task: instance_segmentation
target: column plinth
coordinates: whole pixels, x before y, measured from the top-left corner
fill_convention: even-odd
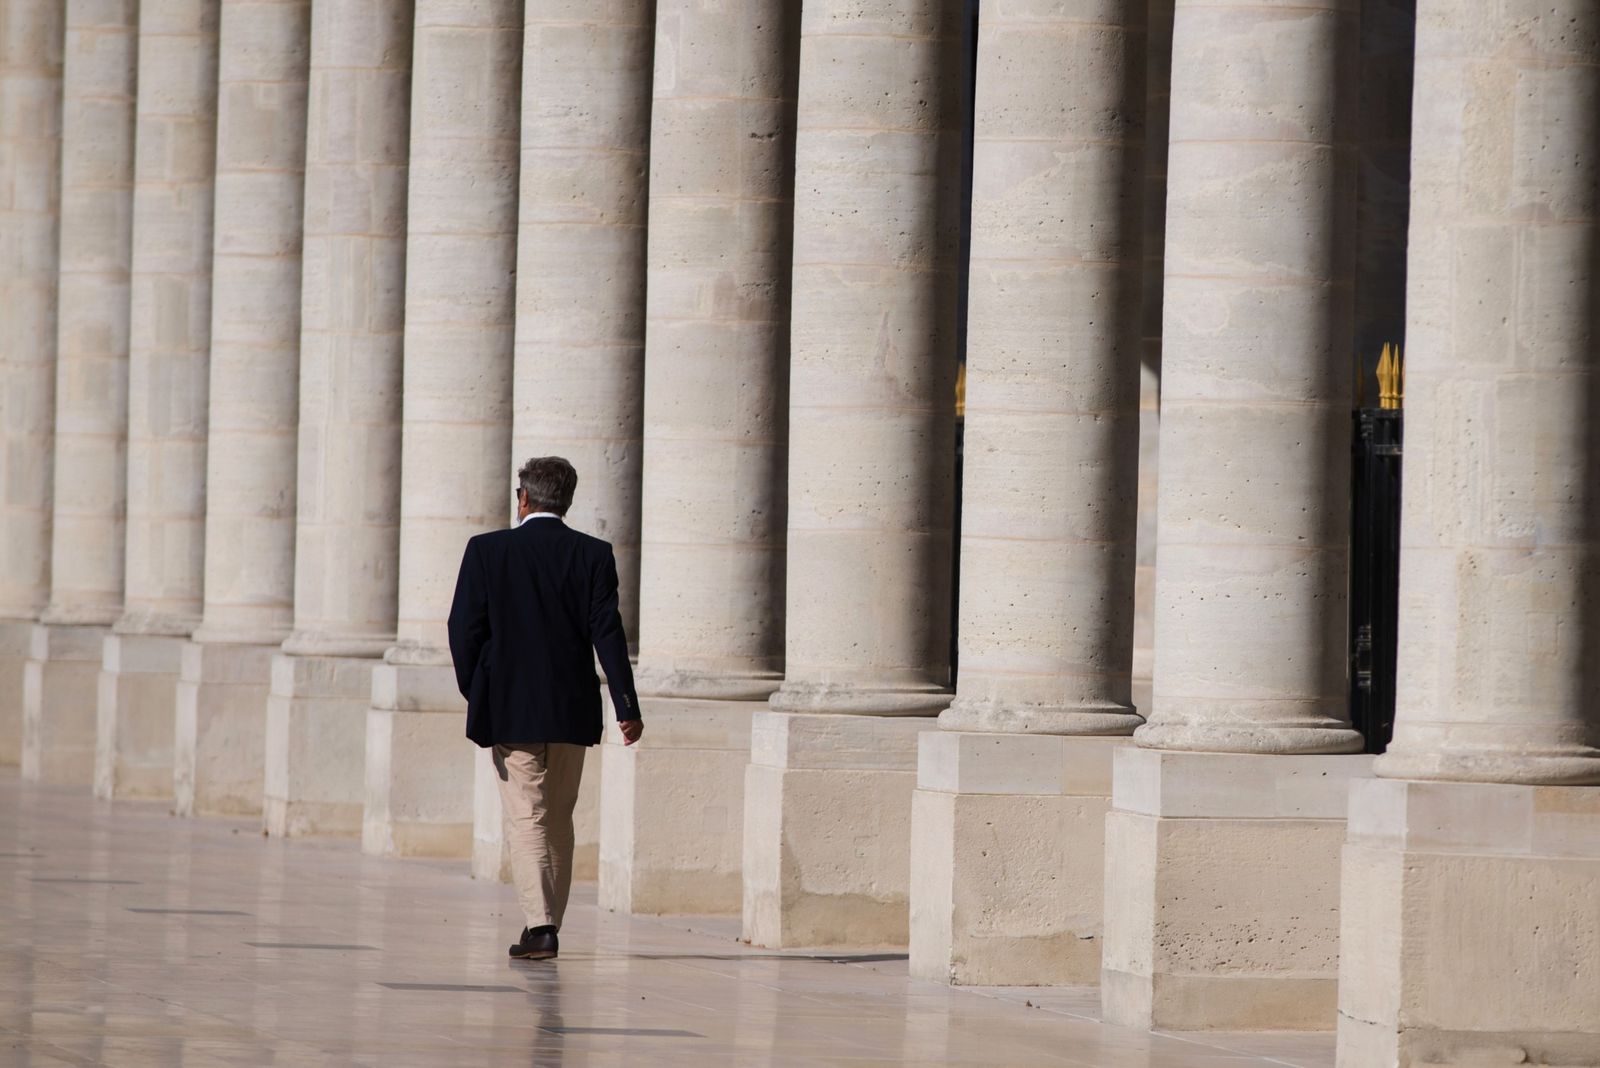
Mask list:
[[[97,718],[94,772],[95,794],[102,799],[174,797],[174,741],[177,687],[185,638],[113,632],[104,638],[96,699]]]
[[[921,734],[912,817],[910,919],[910,971],[915,978],[961,985],[1084,985],[1098,983],[1101,964],[1104,824],[1110,804],[1112,758],[1117,749],[1131,744],[1127,737],[1049,737],[951,731],[942,729]]]
[[[935,727],[931,719],[848,715],[797,715],[771,711],[755,713],[751,721],[750,759],[745,778],[742,927],[744,940],[761,947],[905,945],[908,937],[911,805],[916,776],[918,735]]]
[[[263,759],[263,826],[268,834],[279,837],[303,835],[359,836],[362,830],[365,783],[364,773],[367,711],[370,704],[373,660],[366,658],[276,654],[271,660],[271,689],[267,698]]]
[[[1144,1030],[1312,1030],[1333,1028],[1338,990],[1340,901],[1338,869],[1350,783],[1370,776],[1371,756],[1284,756],[1162,752],[1129,746],[1115,753],[1111,807],[1105,823],[1105,898],[1102,1009],[1106,1022]]]
[[[750,749],[751,717],[767,708],[763,701],[677,699],[640,696],[649,742],[625,747],[614,722],[608,719],[606,737],[598,749],[604,768],[600,800],[599,901],[602,907],[635,914],[738,914],[741,908],[744,784]]]
[[[96,705],[102,646],[107,630],[103,627],[33,626],[22,690],[23,739],[20,771],[24,780],[86,786],[94,781],[96,744]]]
[[[1600,931],[1593,887],[1600,878],[1600,790],[1590,787],[1533,786],[1497,783],[1378,780],[1352,783],[1348,835],[1343,851],[1338,1013],[1338,1064],[1343,1067],[1510,1062],[1580,1065],[1594,1063],[1600,1030],[1592,1007],[1600,1002]]]

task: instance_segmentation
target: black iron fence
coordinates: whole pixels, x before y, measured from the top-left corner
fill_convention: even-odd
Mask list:
[[[1395,706],[1403,428],[1403,363],[1398,347],[1385,346],[1377,368],[1378,407],[1365,406],[1365,389],[1358,386],[1353,433],[1349,678],[1352,725],[1365,736],[1367,752],[1382,753],[1392,736]],[[1364,373],[1357,381],[1365,386]]]

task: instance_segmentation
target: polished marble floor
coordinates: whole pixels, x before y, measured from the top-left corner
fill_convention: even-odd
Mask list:
[[[1082,1068],[1247,1068],[1253,1064],[1329,1068],[1334,1056],[1329,1035],[1155,1035],[1100,1025],[1093,989],[959,990],[908,979],[903,952],[771,953],[739,944],[736,921],[723,918],[634,919],[600,911],[590,887],[578,887],[557,963],[510,964],[503,954],[517,927],[511,888],[472,881],[461,864],[364,858],[351,842],[264,839],[253,823],[173,818],[162,804],[94,802],[87,791],[25,785],[6,767],[0,778],[0,1065],[208,1066],[745,1065],[1058,1065]]]

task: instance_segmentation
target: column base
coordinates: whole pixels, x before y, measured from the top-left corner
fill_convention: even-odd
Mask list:
[[[1339,951],[1339,863],[1350,780],[1370,776],[1371,756],[1295,756],[1186,753],[1124,747],[1113,757],[1113,800],[1105,831],[1105,912],[1101,1012],[1107,1023],[1144,1030],[1325,1030],[1335,1026]]]
[[[103,645],[110,628],[103,626],[34,625],[23,678],[23,732],[20,773],[25,780],[57,784],[89,786],[95,782],[97,743],[97,697]]]
[[[0,765],[19,765],[21,760],[23,739],[25,665],[29,657],[34,621],[30,619],[2,619],[0,623]]]
[[[754,945],[768,947],[905,945],[908,938],[909,844],[918,734],[936,727],[932,718],[757,712],[752,718],[751,756],[745,774],[743,864],[743,938]]]
[[[176,696],[186,638],[162,635],[111,634],[103,638],[101,669],[97,681],[97,725],[94,776],[94,795],[103,799],[171,799],[174,795],[174,744]]]
[[[504,828],[497,778],[490,749],[478,749],[475,754],[473,812],[472,877],[484,881],[511,883],[513,879]],[[599,745],[587,748],[578,800],[574,812],[574,837],[573,880],[580,882],[594,882],[598,876],[600,827],[600,799],[602,791],[602,759]]]
[[[178,816],[261,816],[263,799],[267,700],[270,689],[271,665],[278,646],[190,642],[183,645],[174,734],[174,794]]]
[[[470,858],[473,852],[474,746],[465,737],[465,704],[457,689],[453,669],[446,665],[380,664],[373,667],[371,703],[366,722],[364,811],[362,829],[362,851],[370,855]]]
[[[263,827],[269,835],[282,837],[312,835],[359,837],[362,832],[365,781],[366,721],[371,699],[371,674],[379,662],[374,658],[298,656],[279,653],[272,658],[270,687],[266,705],[263,786]]]
[[[1083,737],[939,731],[924,732],[920,739],[917,788],[912,802],[910,908],[910,974],[915,978],[960,985],[1093,985],[1100,980],[1105,817],[1110,805],[1113,753],[1132,742],[1128,737]]]
[[[648,697],[641,699],[646,735],[638,745],[625,747],[613,721],[609,721],[605,741],[600,748],[605,767],[601,806],[601,831],[598,900],[601,907],[632,914],[655,915],[675,913],[738,914],[742,906],[743,831],[745,768],[749,762],[751,716],[766,709],[765,701],[713,701]]]
[[[1344,848],[1337,1061],[1341,1068],[1420,1068],[1425,1065],[1496,1064],[1600,1066],[1600,897],[1600,788],[1380,780],[1352,783],[1348,840]]]

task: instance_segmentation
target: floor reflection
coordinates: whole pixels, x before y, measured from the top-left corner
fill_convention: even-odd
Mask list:
[[[250,1066],[659,1065],[1065,1065],[1080,1068],[1247,1068],[1252,1064],[1328,1068],[1334,1061],[1328,1035],[1151,1035],[1100,1025],[1094,990],[974,991],[910,981],[903,950],[776,952],[743,948],[731,918],[635,919],[598,910],[591,887],[578,887],[556,962],[508,962],[504,952],[519,925],[510,888],[467,879],[464,864],[364,858],[352,842],[264,840],[250,823],[172,818],[163,804],[95,803],[85,791],[21,785],[13,768],[0,773],[0,1066]]]

